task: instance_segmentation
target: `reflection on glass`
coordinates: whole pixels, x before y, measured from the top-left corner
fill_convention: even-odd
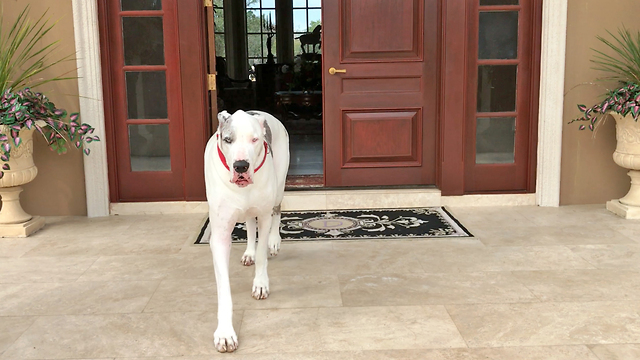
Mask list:
[[[517,65],[480,65],[478,69],[477,112],[491,112],[516,111],[516,87]]]
[[[225,39],[224,34],[215,34],[215,40],[216,56],[226,57]]]
[[[123,31],[125,65],[164,65],[163,22],[162,17],[123,17],[122,21]]]
[[[125,73],[126,79],[128,115],[128,119],[168,119],[167,110],[166,76],[164,71],[141,72],[133,71]]]
[[[321,10],[319,9],[310,9],[308,12],[308,17],[309,27],[308,25],[309,32],[312,32],[316,26],[321,24]]]
[[[261,35],[257,34],[258,35],[253,35],[249,34],[248,36],[247,34],[248,52],[248,57],[252,58],[253,57],[261,57],[262,55],[262,46]]]
[[[152,125],[129,125],[129,139],[131,166],[132,171],[171,171],[170,153],[169,130],[168,124],[154,124]]]
[[[218,9],[215,9],[214,20],[214,30],[216,33],[219,32],[223,32],[225,31],[224,20],[224,9],[220,8],[216,8]]]
[[[303,32],[303,33],[307,32],[307,24],[306,10],[303,9],[299,10],[294,9],[293,12],[293,18],[294,32]]]
[[[269,21],[271,21],[271,25],[275,28],[276,22],[276,14],[275,10],[263,10],[262,13],[263,31],[265,32],[269,32]]]
[[[261,26],[262,24],[260,18],[260,11],[258,10],[247,10],[247,32],[250,33],[260,33],[261,31]]]
[[[508,11],[506,12],[480,12],[479,23],[479,42],[478,55],[479,59],[517,59],[518,31],[518,11]]]
[[[517,5],[519,4],[519,0],[480,0],[480,4],[481,6],[492,5]]]
[[[476,164],[495,164],[514,163],[515,155],[515,118],[511,117],[509,118],[478,118],[476,129]]]
[[[124,11],[150,10],[162,10],[162,0],[121,0],[121,9]]]

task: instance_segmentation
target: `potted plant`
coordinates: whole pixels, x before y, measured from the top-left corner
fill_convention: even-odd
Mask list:
[[[622,199],[609,201],[606,205],[608,209],[627,218],[640,218],[640,124],[637,120],[640,116],[640,32],[633,34],[626,28],[619,29],[617,35],[608,32],[611,40],[598,36],[598,40],[613,52],[613,56],[595,49],[595,59],[591,61],[596,64],[595,69],[602,71],[607,75],[597,80],[614,81],[617,85],[616,89],[608,90],[602,101],[589,107],[582,105],[577,105],[583,116],[570,122],[587,122],[579,127],[580,131],[589,128],[592,132],[598,123],[609,114],[616,120],[616,131],[617,145],[613,157],[617,165],[630,170],[628,174],[631,178],[631,186],[629,192]]]
[[[45,37],[54,26],[45,18],[46,12],[34,22],[29,17],[29,6],[26,6],[9,28],[8,33],[0,28],[0,193],[2,200],[2,208],[0,212],[0,236],[26,236],[42,227],[44,220],[33,217],[22,210],[19,200],[19,195],[22,190],[21,186],[33,180],[37,174],[37,169],[33,161],[33,132],[41,134],[50,148],[60,154],[66,153],[69,144],[80,149],[84,148],[84,153],[88,155],[91,151],[83,145],[100,139],[93,135],[94,128],[87,124],[80,123],[78,113],[69,114],[58,108],[45,95],[30,89],[50,82],[76,78],[62,76],[43,78],[41,73],[62,62],[74,59],[70,55],[51,60],[58,41],[43,44]],[[3,14],[0,14],[0,24],[3,23]]]

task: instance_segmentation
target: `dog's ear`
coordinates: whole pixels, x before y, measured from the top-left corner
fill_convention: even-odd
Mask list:
[[[217,117],[219,122],[218,129],[222,129],[223,127],[227,126],[231,117],[231,116],[226,110],[222,110],[224,111],[219,112]]]
[[[269,151],[271,151],[272,136],[272,132],[265,117],[261,114],[256,112],[250,111],[246,112],[257,119],[263,131],[263,135],[265,140],[267,143]]]

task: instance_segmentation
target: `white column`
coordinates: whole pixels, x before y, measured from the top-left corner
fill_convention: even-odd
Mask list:
[[[97,4],[97,0],[72,0],[77,62],[80,109],[81,120],[95,127],[95,135],[99,136],[102,141],[90,143],[91,155],[83,156],[86,192],[87,210],[89,217],[109,216],[109,188],[105,128],[105,118],[103,104],[103,94]]]
[[[567,24],[567,12],[568,0],[544,0],[543,4],[541,70],[539,116],[537,175],[537,203],[541,206],[559,206],[561,165],[563,116],[566,42]]]

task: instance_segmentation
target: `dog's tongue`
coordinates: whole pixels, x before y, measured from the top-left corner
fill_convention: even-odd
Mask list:
[[[253,183],[251,179],[246,176],[246,174],[240,174],[236,172],[234,172],[234,174],[232,182],[239,186],[240,187],[244,187],[249,185]]]

